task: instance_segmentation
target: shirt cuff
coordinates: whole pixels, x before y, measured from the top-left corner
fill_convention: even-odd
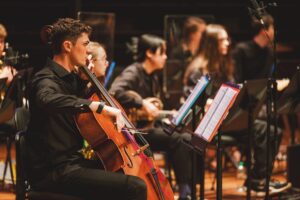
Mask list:
[[[96,113],[100,114],[102,111],[105,105],[105,102],[100,102],[100,103],[96,111]]]
[[[89,107],[89,106],[92,102],[91,100],[87,99],[79,99],[76,105],[75,106],[76,112],[84,113],[85,112],[89,112],[91,111]]]

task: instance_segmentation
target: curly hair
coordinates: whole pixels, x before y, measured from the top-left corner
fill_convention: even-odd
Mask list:
[[[75,43],[82,33],[86,33],[90,35],[91,31],[92,31],[91,27],[82,23],[78,20],[76,20],[69,18],[61,18],[56,22],[52,25],[48,25],[44,26],[41,32],[41,37],[44,42],[50,45],[52,49],[54,54],[59,54],[61,51],[61,47],[62,43],[66,40],[70,40],[71,42]]]

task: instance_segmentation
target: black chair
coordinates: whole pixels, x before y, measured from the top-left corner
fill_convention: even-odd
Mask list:
[[[70,200],[82,200],[81,198],[62,194],[44,191],[34,191],[30,186],[26,172],[26,150],[25,139],[24,135],[27,133],[25,131],[21,131],[16,134],[15,140],[16,144],[16,157],[17,167],[16,171],[17,171],[16,193],[16,200]]]
[[[5,183],[5,179],[8,168],[9,168],[11,177],[11,179],[13,186],[15,186],[13,170],[12,166],[11,151],[12,144],[14,140],[15,135],[18,131],[22,130],[26,127],[29,117],[27,109],[20,107],[22,108],[17,108],[14,112],[14,113],[10,120],[8,120],[4,123],[0,123],[0,134],[1,138],[5,138],[6,142],[6,156],[3,174],[2,177],[1,183],[4,189]],[[8,112],[13,112],[13,105],[8,106],[10,107],[11,111]],[[10,115],[9,113],[5,113],[5,114]]]
[[[5,178],[8,167],[10,170],[11,179],[13,187],[15,186],[12,167],[11,152],[11,147],[14,140],[14,137],[16,133],[24,128],[26,122],[19,122],[19,117],[25,113],[24,109],[20,108],[16,109],[16,107],[21,106],[21,98],[18,91],[20,87],[22,76],[18,74],[13,78],[8,88],[6,84],[6,79],[0,79],[0,89],[1,95],[6,94],[3,96],[5,97],[1,96],[0,107],[0,139],[5,140],[6,148],[6,156],[3,174],[2,179],[0,183],[4,189],[5,185]],[[26,116],[23,116],[22,119],[26,119]]]

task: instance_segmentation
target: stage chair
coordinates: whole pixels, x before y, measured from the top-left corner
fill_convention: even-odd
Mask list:
[[[2,178],[1,183],[3,189],[5,186],[5,179],[6,173],[9,168],[10,171],[11,179],[13,187],[15,186],[14,179],[11,156],[11,149],[14,138],[15,133],[22,128],[22,124],[17,121],[22,111],[16,108],[18,104],[17,102],[18,90],[20,82],[21,76],[16,75],[8,87],[6,85],[6,78],[0,80],[1,101],[0,104],[0,139],[5,140],[6,150],[6,156]]]
[[[28,110],[25,108],[20,107],[16,109],[14,114],[11,120],[10,120],[5,123],[0,124],[0,133],[1,137],[5,137],[6,141],[6,157],[4,169],[2,178],[3,186],[4,188],[5,181],[5,177],[8,167],[9,167],[11,178],[14,187],[15,185],[14,180],[14,175],[12,167],[11,152],[12,143],[13,143],[16,132],[24,129],[27,125],[29,118]]]
[[[26,161],[25,157],[26,153],[25,139],[24,135],[27,133],[25,131],[21,131],[16,134],[15,143],[16,141],[16,150],[17,172],[16,193],[16,200],[70,200],[82,200],[81,198],[62,194],[44,191],[35,191],[31,188],[27,178],[26,169],[25,171]]]

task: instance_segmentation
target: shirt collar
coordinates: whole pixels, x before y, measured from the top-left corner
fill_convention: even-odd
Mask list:
[[[60,77],[64,77],[70,75],[71,73],[67,71],[64,67],[52,60],[53,59],[48,58],[47,61],[46,66],[49,66],[54,72],[55,73]]]

